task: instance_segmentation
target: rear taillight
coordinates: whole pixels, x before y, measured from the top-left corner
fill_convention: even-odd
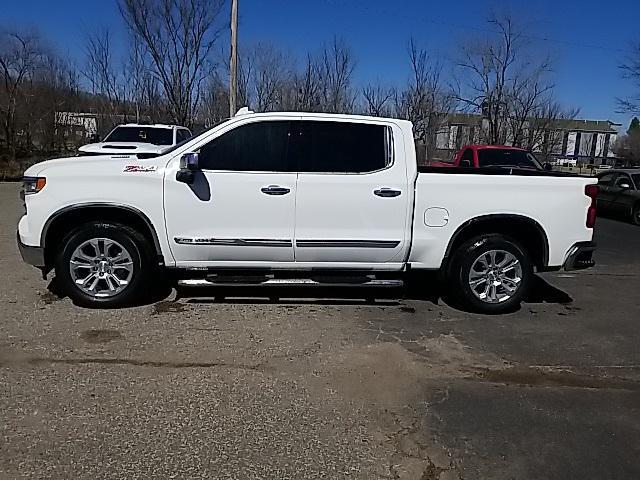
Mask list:
[[[598,185],[594,184],[585,186],[585,195],[591,199],[591,203],[587,210],[586,227],[589,228],[594,228],[596,220],[596,203],[599,190]]]

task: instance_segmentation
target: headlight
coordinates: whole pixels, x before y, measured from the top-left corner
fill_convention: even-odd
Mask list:
[[[23,194],[26,195],[35,194],[41,191],[45,187],[46,183],[46,178],[42,177],[23,177]]]

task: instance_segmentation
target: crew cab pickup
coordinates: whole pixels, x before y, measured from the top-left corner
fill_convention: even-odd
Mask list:
[[[81,146],[78,150],[78,156],[115,155],[135,155],[141,158],[159,154],[168,148],[184,141],[192,136],[190,130],[182,126],[157,124],[152,125],[142,124],[123,124],[117,126],[106,136],[102,142],[93,143]]]
[[[439,166],[469,168],[518,168],[540,170],[545,170],[549,168],[540,164],[534,155],[530,152],[522,148],[517,147],[493,145],[478,145],[474,144],[463,147],[457,153],[454,158],[453,163],[443,162],[433,162],[430,166]]]
[[[440,271],[448,291],[468,308],[484,312],[502,312],[518,306],[531,284],[534,271],[584,268],[593,265],[596,179],[526,170],[437,168],[418,169],[411,122],[396,119],[312,113],[248,113],[239,115],[155,157],[142,160],[102,157],[58,159],[36,164],[25,172],[24,202],[27,211],[18,224],[18,243],[24,260],[40,268],[45,276],[52,268],[66,294],[79,305],[108,307],[129,305],[167,276],[188,285],[249,282],[255,284],[336,282],[353,285],[387,285],[401,282],[409,271]]]

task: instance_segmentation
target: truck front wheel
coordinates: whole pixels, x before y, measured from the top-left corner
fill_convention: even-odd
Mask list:
[[[140,233],[129,227],[120,224],[95,222],[85,224],[72,231],[63,241],[55,262],[56,277],[65,293],[78,305],[89,307],[110,308],[130,305],[140,298],[152,266],[149,243]]]
[[[449,281],[452,295],[470,310],[481,313],[505,313],[515,310],[520,304],[530,285],[533,273],[532,265],[524,249],[514,240],[506,236],[495,234],[477,236],[459,247],[453,256],[449,271]]]

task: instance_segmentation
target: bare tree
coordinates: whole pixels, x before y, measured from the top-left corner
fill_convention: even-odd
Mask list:
[[[550,97],[546,102],[542,103],[532,112],[528,120],[522,127],[522,133],[520,134],[523,140],[520,144],[515,144],[532,151],[538,152],[544,162],[549,161],[553,155],[559,153],[563,143],[565,132],[563,128],[563,121],[574,119],[579,115],[579,109],[568,109],[564,108]]]
[[[636,91],[634,94],[627,98],[618,99],[619,108],[620,112],[627,113],[640,113],[640,41],[633,47],[633,53],[630,54],[625,62],[620,67],[624,77],[632,82]]]
[[[640,166],[640,123],[637,117],[634,117],[631,122],[626,134],[618,137],[612,148],[616,155],[620,158],[629,166]]]
[[[57,112],[78,110],[80,95],[80,73],[74,64],[49,52],[45,57],[41,66],[34,74],[30,87],[30,94],[26,96],[23,108],[24,123],[23,130],[26,143],[32,146],[37,143],[39,148],[46,151],[57,151],[66,150],[68,145],[68,133],[65,129],[59,128],[56,123]]]
[[[436,136],[457,104],[455,96],[445,84],[443,77],[443,67],[440,62],[430,58],[426,50],[418,48],[412,38],[408,47],[408,51],[411,69],[411,74],[405,88],[396,94],[395,99],[396,113],[401,117],[413,122],[415,139],[425,147],[425,160],[432,158],[436,147]]]
[[[0,34],[0,72],[3,84],[2,101],[0,105],[0,113],[5,140],[10,159],[16,159],[18,124],[17,119],[18,115],[24,112],[24,105],[20,104],[25,94],[25,85],[32,80],[37,69],[43,64],[44,50],[40,37],[35,32],[3,31]]]
[[[294,92],[288,96],[288,103],[287,108],[292,110],[307,111],[309,112],[322,110],[321,103],[321,83],[318,65],[311,55],[307,54],[304,64],[301,70],[294,73],[291,83],[291,90]]]
[[[224,27],[219,26],[219,19],[225,0],[119,0],[120,11],[130,31],[139,38],[150,58],[153,72],[162,87],[173,122],[192,126],[203,83],[212,72],[213,66],[210,60],[210,53]]]
[[[142,118],[145,114],[157,119],[163,116],[164,110],[158,87],[158,82],[156,78],[151,72],[151,68],[149,58],[147,52],[141,44],[138,37],[132,36],[131,41],[131,45],[125,67],[125,80],[129,87],[128,101],[133,105],[136,122],[140,122]]]
[[[254,67],[251,80],[252,88],[255,98],[255,109],[258,111],[268,111],[282,108],[286,86],[290,84],[291,74],[291,68],[287,57],[272,45],[266,44],[258,44],[253,50],[252,54],[254,58]]]
[[[112,46],[112,36],[108,28],[91,33],[87,36],[85,49],[86,57],[86,67],[82,73],[88,81],[92,92],[100,101],[99,113],[114,116],[119,113],[119,109],[125,106],[126,96],[126,86],[129,82],[122,81],[122,69],[114,57]]]
[[[249,50],[248,52],[244,52],[239,56],[237,78],[236,102],[238,106],[249,106],[251,102],[250,95],[251,97],[251,80],[253,73],[255,59]],[[229,65],[227,65],[227,66],[229,70]]]
[[[375,116],[380,116],[387,117],[392,115],[392,104],[395,93],[395,89],[388,87],[384,87],[378,83],[366,85],[362,90],[362,95],[365,102],[365,112],[370,115]]]
[[[355,68],[355,58],[347,43],[335,37],[329,45],[325,47],[321,53],[316,69],[320,84],[321,102],[320,108],[324,111],[332,113],[349,113],[353,111],[356,96],[352,88],[352,75]]]
[[[204,89],[199,106],[199,113],[203,121],[205,128],[209,128],[217,124],[228,117],[229,113],[229,86],[222,80],[218,74],[214,74],[208,81]]]
[[[491,144],[505,144],[510,140],[517,144],[524,142],[524,126],[530,117],[546,103],[553,88],[548,79],[551,69],[549,55],[535,55],[528,39],[511,17],[492,15],[487,22],[496,33],[485,38],[475,39],[462,47],[458,65],[460,76],[456,82],[456,91],[457,97],[467,109],[481,113],[485,119],[483,132],[483,140]]]

